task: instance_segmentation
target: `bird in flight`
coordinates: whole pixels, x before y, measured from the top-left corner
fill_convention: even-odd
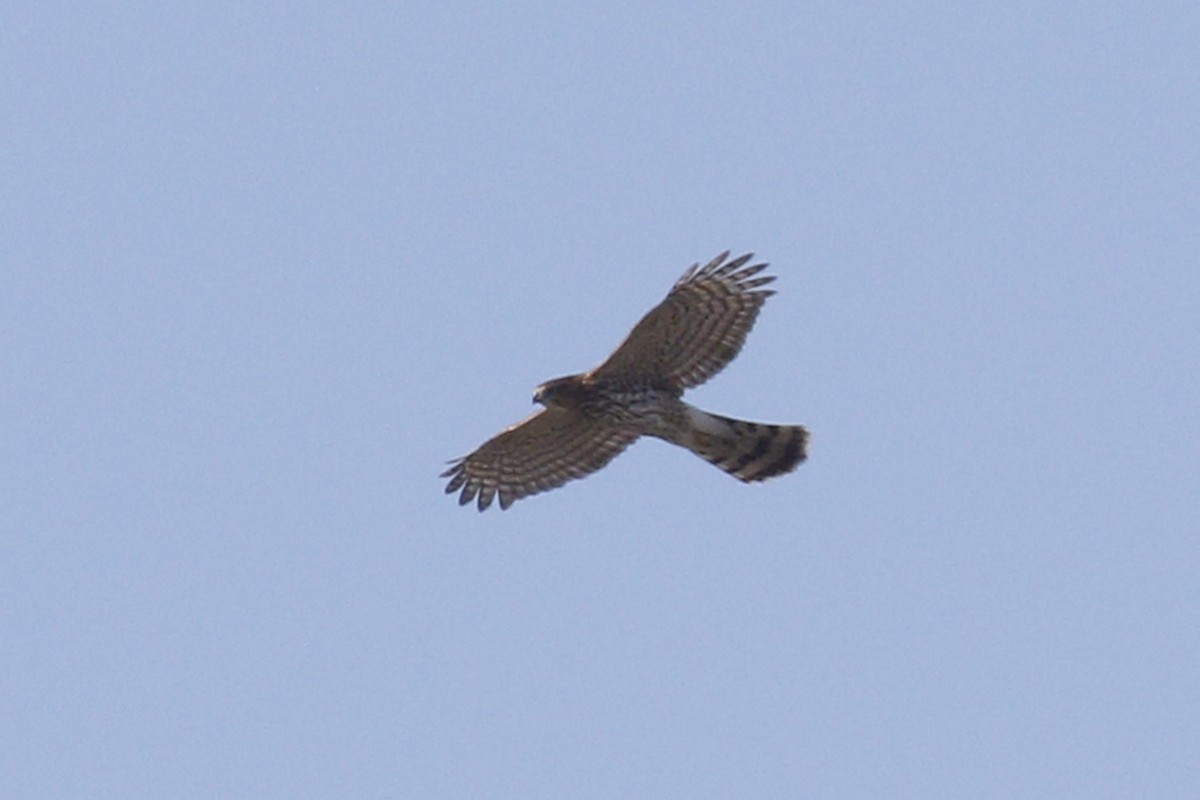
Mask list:
[[[693,264],[675,284],[665,299],[642,318],[619,347],[602,364],[587,372],[555,379],[538,386],[532,400],[545,407],[493,437],[467,456],[452,461],[441,477],[449,478],[446,494],[460,490],[460,506],[475,500],[481,512],[497,498],[503,510],[519,499],[552,489],[601,469],[642,435],[653,436],[686,448],[744,482],[755,482],[792,471],[805,460],[809,433],[803,426],[748,422],[705,412],[681,400],[682,392],[713,377],[738,354],[772,290],[762,288],[776,279],[760,274],[768,264],[747,265],[752,253],[730,260],[726,251],[705,265]]]

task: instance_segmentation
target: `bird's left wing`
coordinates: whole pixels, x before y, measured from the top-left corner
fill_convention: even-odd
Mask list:
[[[745,266],[753,254],[746,254],[730,261],[726,251],[702,267],[696,263],[679,279],[665,299],[643,317],[620,346],[600,365],[589,373],[595,377],[611,377],[631,381],[648,381],[684,389],[699,385],[720,371],[738,354],[755,322],[762,306],[773,290],[759,288],[773,281],[774,276],[757,276],[768,265],[764,263]]]

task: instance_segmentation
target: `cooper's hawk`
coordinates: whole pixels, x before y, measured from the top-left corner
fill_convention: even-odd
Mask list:
[[[552,380],[536,388],[533,401],[546,407],[490,439],[468,456],[453,461],[441,477],[450,477],[446,493],[461,489],[459,503],[465,505],[478,496],[478,509],[484,511],[498,494],[501,508],[508,508],[515,500],[557,487],[600,469],[642,435],[654,436],[686,448],[743,481],[752,482],[789,472],[805,459],[808,431],[802,426],[753,423],[710,414],[680,400],[685,389],[699,385],[720,371],[741,349],[765,301],[775,291],[761,288],[774,280],[774,276],[758,276],[767,264],[746,265],[752,253],[727,262],[727,251],[702,267],[696,263],[678,280],[664,301],[648,312],[611,356],[591,371]]]

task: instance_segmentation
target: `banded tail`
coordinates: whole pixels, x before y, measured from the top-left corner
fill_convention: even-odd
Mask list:
[[[689,429],[681,432],[673,442],[687,448],[742,481],[755,482],[790,472],[806,459],[809,434],[805,427],[797,425],[780,425],[750,422],[709,413],[688,405],[687,410]]]

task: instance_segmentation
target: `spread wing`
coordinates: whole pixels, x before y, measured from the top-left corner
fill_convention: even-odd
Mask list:
[[[726,263],[729,253],[725,252],[704,266],[693,264],[676,283],[665,299],[642,318],[625,340],[609,358],[590,373],[592,377],[618,378],[631,381],[649,381],[685,389],[699,385],[724,368],[740,351],[765,301],[774,291],[759,288],[773,281],[773,276],[756,277],[768,264],[745,265],[753,255],[747,254]]]
[[[498,494],[502,510],[508,508],[515,500],[561,486],[571,480],[583,477],[603,467],[637,438],[637,434],[614,425],[588,418],[576,411],[549,407],[534,414],[490,439],[469,455],[451,462],[452,466],[440,476],[451,478],[445,492],[450,493],[462,488],[458,503],[465,505],[478,495],[478,509],[484,511]]]

